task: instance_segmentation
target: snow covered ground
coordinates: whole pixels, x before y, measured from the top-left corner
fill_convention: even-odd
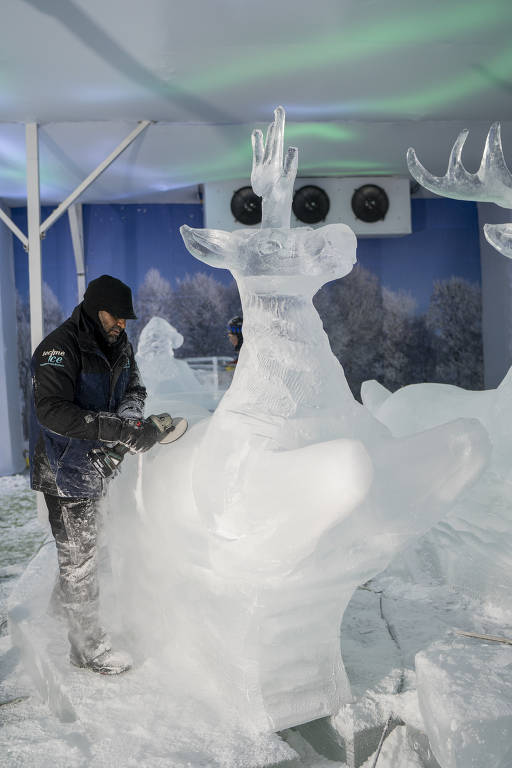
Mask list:
[[[236,713],[230,713],[232,724],[195,697],[193,681],[174,680],[164,681],[168,696],[154,696],[159,670],[152,668],[151,660],[138,659],[133,671],[118,679],[106,679],[68,666],[65,624],[57,617],[44,617],[44,633],[50,645],[44,650],[76,714],[59,719],[38,692],[20,660],[19,649],[12,646],[5,619],[6,594],[16,585],[29,557],[40,547],[47,533],[36,522],[35,496],[29,491],[26,476],[0,479],[2,542],[1,557],[2,633],[0,640],[0,767],[64,768],[144,765],[150,768],[196,766],[242,767],[269,766],[317,768],[362,766],[372,768],[436,768],[439,764],[431,752],[425,731],[427,718],[443,768],[509,768],[512,763],[512,647],[455,635],[456,628],[512,637],[512,618],[503,608],[436,577],[426,554],[434,537],[443,535],[443,524],[394,562],[384,574],[356,591],[342,622],[341,645],[355,700],[334,716],[276,734],[250,734],[236,726]],[[52,542],[43,547],[38,559],[52,563]],[[51,583],[54,571],[45,566]],[[44,578],[38,576],[38,589],[43,587]]]
[[[0,477],[0,635],[5,634],[7,630],[6,613],[7,597],[14,583],[14,579],[19,575],[30,558],[38,549],[46,535],[37,521],[36,511],[36,494],[29,489],[28,475],[17,475]]]

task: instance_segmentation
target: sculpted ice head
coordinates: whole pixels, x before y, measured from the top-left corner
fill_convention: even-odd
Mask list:
[[[286,278],[307,277],[309,284],[318,288],[326,282],[343,277],[350,272],[356,261],[356,237],[349,227],[339,224],[332,224],[316,230],[310,228],[284,229],[238,230],[231,233],[218,230],[194,230],[186,226],[180,230],[189,251],[197,258],[212,266],[230,269],[236,277],[280,277],[284,279],[276,287],[287,285]]]
[[[297,170],[298,151],[290,146],[283,160],[283,148],[285,115],[282,106],[275,110],[275,120],[269,125],[265,143],[261,131],[257,130],[252,133],[253,165],[251,180],[254,192],[262,197],[262,225],[260,230],[251,229],[228,232],[219,230],[193,229],[185,225],[180,229],[188,250],[197,258],[212,266],[230,269],[237,280],[248,278],[273,278],[269,280],[252,281],[251,286],[255,291],[271,284],[274,292],[299,293],[307,286],[315,291],[326,282],[342,277],[349,273],[356,261],[356,238],[351,229],[344,224],[333,224],[317,229],[306,227],[290,229],[290,222],[293,188]]]

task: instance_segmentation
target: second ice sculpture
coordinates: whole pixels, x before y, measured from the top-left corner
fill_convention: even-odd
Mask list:
[[[157,451],[144,462],[140,510],[151,525],[138,526],[129,544],[140,548],[136,578],[127,571],[128,609],[148,652],[159,656],[162,666],[188,678],[190,689],[218,712],[235,713],[245,726],[261,730],[278,730],[335,713],[351,695],[340,652],[340,620],[355,588],[382,570],[408,540],[432,527],[460,491],[479,474],[490,450],[486,432],[476,420],[462,419],[398,441],[352,396],[341,366],[333,355],[311,298],[325,282],[347,275],[355,263],[356,237],[345,224],[320,227],[289,229],[292,192],[297,166],[297,150],[290,148],[283,163],[284,110],[278,107],[264,143],[260,131],[253,134],[254,160],[252,181],[255,192],[263,196],[263,228],[229,232],[181,228],[189,252],[210,265],[230,269],[238,283],[244,314],[244,341],[233,382],[212,417],[194,426],[173,451]]]
[[[159,317],[152,317],[142,330],[139,340],[136,359],[141,372],[144,383],[151,394],[166,392],[174,393],[181,392],[192,393],[201,391],[201,387],[192,370],[186,361],[176,359],[173,351],[183,345],[184,337],[168,321]]]
[[[418,160],[414,148],[408,148],[407,159],[409,169],[414,178],[423,186],[439,195],[468,201],[491,202],[505,208],[512,209],[512,176],[506,164],[502,149],[500,124],[496,122],[490,126],[480,167],[476,174],[469,173],[464,167],[461,160],[462,150],[469,131],[465,129],[458,136],[450,154],[447,172],[444,177],[437,177],[428,172]],[[485,237],[495,249],[512,259],[512,223],[495,225],[485,224],[484,229]]]

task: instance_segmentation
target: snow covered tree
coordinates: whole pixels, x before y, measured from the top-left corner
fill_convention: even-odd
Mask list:
[[[224,297],[225,306],[224,315],[224,327],[225,341],[226,339],[226,329],[227,323],[233,316],[241,316],[242,314],[241,302],[238,287],[234,280],[227,284],[222,284],[222,290]],[[226,343],[229,350],[228,354],[232,354],[232,348],[228,341]]]
[[[163,318],[173,325],[184,337],[184,345],[176,351],[176,356],[183,357],[229,355],[233,352],[226,335],[226,324],[230,317],[241,313],[238,289],[234,281],[226,285],[205,273],[199,272],[178,281],[174,291],[169,281],[162,277],[158,269],[150,268],[137,294],[136,307],[137,319],[129,330],[130,339],[136,350],[140,333],[149,320],[155,316]]]
[[[407,373],[404,381],[401,385],[426,382],[430,382],[434,380],[434,369],[435,367],[432,334],[427,327],[425,314],[411,318],[409,330],[405,340],[405,348],[408,361]]]
[[[60,325],[64,320],[62,308],[58,300],[53,291],[47,283],[43,281],[42,292],[43,314],[43,331],[45,336]]]
[[[435,282],[429,308],[427,314],[427,326],[432,334],[435,359],[434,379],[439,382],[449,383],[469,389],[483,389],[483,354],[481,324],[481,291],[479,286],[459,277],[452,277],[446,280]]]
[[[358,264],[349,275],[324,287],[315,297],[314,303],[322,319],[334,353],[343,365],[349,386],[355,396],[359,397],[361,384],[364,380],[375,378],[392,391],[409,383],[432,380],[433,367],[431,333],[422,317],[414,314],[415,300],[407,293],[392,291],[382,286],[377,276]]]
[[[329,338],[332,350],[343,366],[348,383],[354,395],[359,396],[361,383],[368,378],[376,378],[379,372],[380,343],[382,335],[383,313],[383,301],[380,282],[376,276],[357,264],[350,274],[323,287],[315,297],[314,303],[320,315]]]
[[[152,317],[160,317],[171,323],[171,311],[173,291],[170,282],[161,276],[160,272],[155,268],[150,268],[147,273],[144,280],[138,291],[135,305],[135,309],[137,316],[137,320],[131,322],[128,332],[131,341],[135,350],[137,349],[138,339],[143,328]]]
[[[226,323],[232,315],[240,311],[240,303],[236,286],[226,286],[205,273],[199,272],[178,281],[173,296],[170,322],[184,335],[184,344],[177,352],[177,356],[184,357],[222,355],[228,355],[233,352],[227,340]]]
[[[379,348],[379,359],[377,365],[378,372],[376,377],[384,386],[393,391],[407,383],[408,383],[410,363],[409,357],[411,341],[413,334],[413,322],[415,306],[415,301],[409,294],[402,292],[394,292],[384,287],[382,287],[382,333]]]

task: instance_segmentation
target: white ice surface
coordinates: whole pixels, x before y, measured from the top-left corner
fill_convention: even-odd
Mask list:
[[[444,514],[459,492],[479,474],[489,454],[488,438],[477,420],[460,420],[400,441],[392,438],[387,429],[353,398],[311,299],[325,282],[348,275],[355,262],[356,237],[346,225],[289,229],[291,194],[296,171],[296,150],[283,151],[284,111],[278,108],[264,144],[260,133],[254,133],[253,184],[263,199],[263,229],[227,231],[181,229],[186,245],[194,256],[212,266],[230,269],[238,283],[244,318],[244,340],[233,382],[212,417],[194,428],[170,450],[159,450],[143,461],[138,514],[147,520],[142,537],[135,535],[142,521],[123,515],[123,531],[130,527],[130,554],[123,566],[123,551],[117,550],[121,585],[130,579],[130,562],[142,562],[140,579],[131,579],[128,597],[131,618],[141,613],[132,606],[143,606],[144,621],[132,621],[132,629],[143,647],[170,658],[179,652],[187,663],[202,669],[221,697],[235,702],[241,717],[263,729],[281,729],[336,712],[351,696],[339,649],[339,621],[356,587],[383,569],[409,539],[424,532]],[[131,489],[123,487],[118,507],[129,510]],[[155,626],[169,643],[168,650],[155,648]]]
[[[191,254],[211,265],[230,269],[238,282],[244,317],[244,340],[233,382],[212,417],[196,425],[178,443],[159,447],[140,460],[138,482],[135,472],[124,472],[125,481],[114,488],[111,539],[115,544],[114,563],[125,619],[143,654],[157,657],[162,669],[172,668],[176,658],[189,670],[200,670],[199,685],[215,690],[221,710],[230,701],[242,720],[262,730],[278,730],[335,713],[352,696],[340,653],[339,620],[358,585],[380,572],[409,540],[425,532],[446,513],[458,494],[478,476],[490,453],[487,435],[476,419],[463,419],[399,440],[352,397],[341,366],[333,355],[311,298],[324,283],[348,274],[355,263],[356,236],[342,223],[317,229],[289,229],[286,204],[295,173],[295,152],[283,161],[284,112],[278,109],[263,149],[259,135],[254,136],[256,185],[265,199],[263,229],[228,232],[181,228]]]
[[[508,768],[512,763],[512,654],[509,646],[472,639],[459,640],[451,638],[433,644],[416,656],[416,663],[419,704],[430,739],[431,748],[443,768],[481,768]]]
[[[245,341],[233,384],[212,418],[195,425],[177,444],[159,447],[142,459],[137,506],[133,504],[137,473],[125,461],[124,482],[112,488],[113,524],[114,563],[128,625],[145,653],[157,654],[165,668],[178,656],[182,663],[202,670],[203,685],[215,687],[220,701],[235,701],[241,717],[263,729],[281,728],[335,712],[350,695],[339,652],[338,626],[355,587],[380,571],[410,536],[424,531],[439,518],[461,487],[477,473],[487,449],[485,434],[471,422],[460,421],[406,441],[395,441],[351,396],[338,362],[333,357],[310,299],[282,294],[267,301],[253,280],[254,299],[243,282]],[[293,291],[293,281],[284,276],[284,285]],[[308,281],[300,281],[301,292]]]
[[[374,413],[394,434],[404,436],[445,422],[455,416],[476,416],[488,431],[493,447],[490,463],[471,490],[461,495],[445,519],[398,557],[379,581],[387,591],[401,591],[405,602],[436,598],[451,616],[452,622],[425,636],[415,650],[425,649],[417,656],[418,693],[423,721],[435,755],[444,768],[459,766],[507,766],[511,764],[512,726],[510,719],[512,693],[507,665],[512,663],[511,646],[491,646],[480,640],[463,640],[453,635],[453,628],[512,638],[512,480],[510,460],[512,453],[512,422],[511,415],[512,375],[510,371],[497,389],[480,392],[471,392],[440,384],[414,385],[389,394],[373,381],[363,384],[363,400]],[[424,631],[420,626],[414,630],[419,641]]]
[[[512,511],[512,468],[510,462],[512,447],[512,421],[510,407],[512,400],[512,371],[509,372],[497,389],[478,392],[471,392],[447,385],[433,384],[422,384],[405,387],[384,399],[375,407],[371,406],[376,417],[398,436],[404,436],[445,423],[451,418],[473,415],[484,425],[491,439],[492,453],[488,467],[468,493],[463,493],[452,507],[447,517],[402,558],[402,569],[420,579],[427,570],[433,579],[441,580],[488,604],[489,611],[501,614],[504,622],[508,622],[512,613]],[[373,382],[366,382],[362,387],[363,402],[374,402],[374,390],[381,392],[382,388]]]

